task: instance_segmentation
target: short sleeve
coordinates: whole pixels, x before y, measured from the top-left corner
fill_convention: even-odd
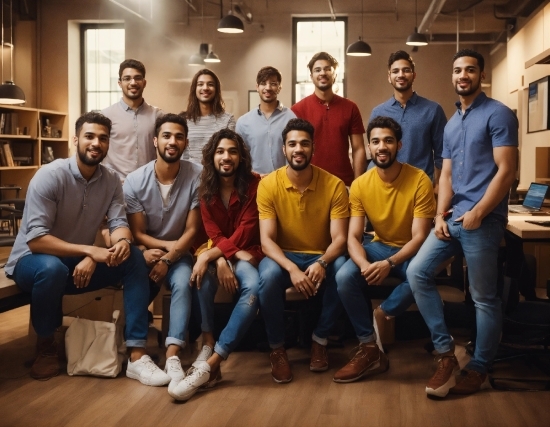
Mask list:
[[[489,131],[491,136],[493,148],[505,146],[518,146],[518,120],[515,114],[507,107],[501,104],[499,109],[498,107],[489,119]]]
[[[365,130],[363,123],[361,114],[356,104],[353,102],[351,118],[350,122],[349,135],[364,134]]]
[[[355,180],[352,184],[350,190],[349,198],[350,216],[354,217],[358,216],[363,218],[366,214],[363,204],[360,197],[361,192],[360,187],[360,180]]]
[[[143,206],[140,202],[134,190],[134,182],[132,174],[129,174],[124,182],[123,188],[124,196],[126,204],[126,208],[127,214],[133,214],[141,212],[145,210]]]
[[[433,189],[433,185],[428,176],[422,171],[415,197],[414,214],[413,213],[414,218],[434,218],[436,211],[436,204]]]
[[[275,176],[277,172],[273,172],[271,175],[261,180],[258,186],[257,195],[257,201],[259,216],[259,220],[266,219],[276,219],[277,215],[273,201],[273,193],[275,188],[276,182]]]
[[[336,219],[349,218],[349,200],[347,190],[343,181],[339,180],[337,185],[333,196],[331,205],[330,216],[331,220]]]

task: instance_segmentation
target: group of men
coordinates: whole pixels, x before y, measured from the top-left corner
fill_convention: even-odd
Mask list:
[[[401,50],[389,56],[388,80],[395,90],[392,99],[374,109],[366,131],[371,164],[368,172],[363,137],[365,130],[356,104],[332,92],[338,62],[324,51],[315,55],[308,65],[316,92],[288,109],[277,100],[281,87],[281,75],[274,67],[263,67],[257,75],[259,106],[235,121],[224,109],[219,80],[210,70],[201,70],[193,79],[187,112],[167,115],[144,102],[145,68],[136,60],[122,62],[119,74],[123,100],[100,113],[85,113],[75,124],[76,156],[43,166],[30,183],[21,228],[5,271],[21,288],[32,294],[31,317],[39,338],[38,355],[30,374],[37,379],[48,379],[60,372],[54,333],[61,323],[62,295],[89,291],[123,281],[126,318],[126,340],[129,351],[127,376],[149,385],[168,385],[168,393],[177,400],[188,400],[197,390],[214,386],[221,378],[220,365],[237,346],[260,309],[266,325],[273,379],[280,384],[292,381],[292,372],[284,346],[284,290],[292,286],[307,298],[322,294],[322,311],[312,335],[310,371],[319,372],[328,370],[327,339],[344,306],[360,343],[351,360],[334,374],[334,382],[343,383],[388,370],[389,360],[379,344],[364,288],[378,285],[391,274],[402,281],[375,312],[375,319],[398,316],[415,301],[430,331],[437,356],[437,370],[426,386],[426,394],[444,397],[448,392],[471,394],[487,386],[487,370],[496,352],[502,315],[497,290],[497,252],[506,221],[507,194],[515,175],[518,121],[510,109],[481,92],[485,59],[473,50],[460,50],[453,58],[452,82],[459,99],[456,112],[447,124],[441,106],[417,95],[412,87],[416,75],[412,58]],[[476,312],[477,332],[475,354],[460,375],[453,341],[445,325],[442,303],[433,281],[439,264],[461,250],[465,255]],[[148,302],[161,282],[172,290],[165,369],[161,371],[145,352]],[[178,354],[183,347],[192,307],[200,311],[204,346],[190,369],[184,373]],[[236,305],[216,343],[213,333],[214,296],[219,285],[235,295]],[[95,232],[107,216],[107,249],[93,246]],[[198,248],[194,244],[202,223],[209,241]],[[374,230],[374,238],[364,235],[366,218]],[[153,123],[153,131],[145,136],[143,130]],[[155,158],[146,158],[152,146]]]

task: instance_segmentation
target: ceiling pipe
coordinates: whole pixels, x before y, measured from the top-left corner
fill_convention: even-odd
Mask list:
[[[418,33],[423,33],[428,32],[439,14],[441,10],[446,2],[446,0],[432,0],[432,1],[425,14],[418,28]]]

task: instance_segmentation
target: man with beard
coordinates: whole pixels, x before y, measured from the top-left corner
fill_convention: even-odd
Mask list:
[[[286,160],[280,147],[283,143],[281,134],[288,121],[296,116],[291,110],[283,106],[277,97],[281,89],[281,74],[275,67],[267,66],[259,70],[256,80],[257,84],[256,88],[260,98],[260,104],[254,109],[239,118],[236,127],[236,132],[241,135],[250,152],[252,159],[252,169],[263,176],[285,165]]]
[[[100,164],[108,152],[111,121],[100,113],[86,113],[77,120],[74,141],[77,151],[73,158],[59,159],[39,169],[29,184],[21,227],[5,269],[7,275],[13,278],[21,289],[31,294],[31,320],[38,337],[38,355],[31,369],[31,377],[45,381],[59,373],[58,353],[54,333],[62,324],[62,299],[64,294],[78,294],[93,291],[122,282],[124,286],[124,306],[126,318],[126,343],[131,352],[126,375],[147,385],[159,386],[167,384],[170,378],[159,369],[145,352],[148,328],[147,317],[148,294],[147,267],[138,249],[133,246],[124,208],[124,199],[120,182],[116,173]],[[106,213],[112,246],[108,249],[94,246],[96,231]]]
[[[344,263],[349,212],[347,191],[343,182],[332,174],[310,164],[314,149],[314,127],[304,119],[291,119],[283,131],[283,149],[288,165],[273,172],[260,182],[257,199],[259,213],[262,250],[266,256],[260,263],[260,307],[265,322],[268,340],[271,350],[272,379],[280,384],[292,381],[292,375],[284,345],[284,290],[292,286],[307,298],[315,297],[321,285],[325,286],[321,314],[312,337],[310,371],[319,372],[328,370],[327,339],[341,308],[336,287],[335,274]]]
[[[257,267],[263,256],[260,246],[256,194],[260,177],[252,171],[250,154],[241,137],[229,129],[222,129],[214,134],[203,150],[203,170],[200,189],[201,209],[204,226],[210,239],[209,249],[198,255],[190,281],[197,283],[219,283],[228,292],[235,295],[238,299],[228,322],[214,348],[208,347],[208,354],[202,355],[193,363],[192,372],[173,389],[169,388],[170,395],[177,400],[187,400],[199,390],[213,387],[221,378],[220,365],[237,346],[256,316],[258,308],[258,294],[259,278]]]
[[[189,143],[182,158],[200,164],[202,160],[202,150],[214,133],[224,128],[235,129],[235,120],[234,115],[225,111],[225,104],[222,97],[221,88],[221,83],[217,75],[212,71],[208,69],[201,69],[195,75],[192,80],[189,92],[187,109],[182,114],[186,117],[189,129],[188,139]]]
[[[386,371],[389,366],[388,359],[377,343],[377,335],[368,309],[369,305],[363,292],[363,287],[380,285],[390,274],[403,280],[380,306],[386,315],[395,316],[405,311],[414,301],[406,275],[407,267],[428,235],[435,212],[435,203],[433,189],[429,179],[422,170],[396,160],[402,145],[402,127],[390,117],[375,117],[367,127],[368,146],[375,167],[354,181],[350,190],[350,222],[348,236],[348,252],[351,257],[337,273],[336,278],[338,293],[359,339],[359,346],[351,361],[334,375],[334,382],[345,383],[355,381],[365,376]],[[363,233],[366,216],[376,232],[374,239],[363,241]]]
[[[418,307],[430,331],[437,356],[437,370],[426,386],[426,394],[444,398],[448,393],[470,394],[488,387],[487,370],[498,350],[502,321],[501,302],[497,292],[497,260],[499,247],[507,220],[508,191],[515,178],[518,140],[518,119],[509,108],[485,95],[480,88],[484,77],[484,56],[470,49],[465,49],[456,53],[453,59],[452,82],[459,99],[456,112],[446,125],[444,135],[443,160],[434,230],[429,236],[408,269],[407,275]],[[454,373],[460,368],[454,353],[454,342],[445,325],[442,302],[435,285],[435,269],[439,263],[460,252],[464,254],[468,267],[469,287],[476,310],[476,339],[474,355],[456,379]]]
[[[122,90],[122,97],[120,101],[104,109],[102,113],[112,121],[111,146],[108,154],[104,161],[105,165],[116,171],[122,182],[128,174],[156,158],[155,149],[152,143],[155,132],[155,120],[163,113],[160,109],[146,103],[143,97],[143,92],[147,82],[145,78],[145,67],[141,62],[134,59],[127,59],[120,64],[118,85]]]
[[[315,87],[314,93],[292,106],[292,110],[297,116],[310,122],[314,127],[316,136],[315,145],[315,154],[311,163],[343,179],[346,186],[351,185],[352,181],[365,172],[366,164],[366,156],[363,135],[365,131],[360,113],[356,104],[349,100],[336,95],[333,91],[333,85],[336,79],[337,60],[326,52],[319,52],[314,55],[308,64],[312,81]],[[350,142],[352,153],[352,163],[350,163],[349,154]]]
[[[165,371],[171,378],[170,387],[174,386],[185,377],[178,354],[185,345],[185,338],[190,317],[193,292],[197,292],[202,318],[203,338],[213,346],[214,340],[212,333],[213,311],[213,300],[217,288],[206,283],[202,287],[198,283],[196,289],[190,287],[190,280],[193,263],[193,257],[190,250],[201,224],[199,206],[198,189],[200,180],[201,166],[180,158],[187,145],[187,124],[183,115],[167,114],[158,118],[155,124],[156,134],[153,141],[157,151],[157,159],[129,174],[123,185],[130,228],[149,268],[149,279],[157,285],[165,282],[171,291],[170,320],[168,335],[165,342],[166,349],[166,359]]]
[[[416,77],[415,64],[408,53],[400,50],[390,55],[388,62],[388,82],[394,87],[394,96],[387,101],[373,109],[370,120],[380,116],[391,117],[401,125],[403,132],[403,148],[398,152],[397,160],[402,163],[407,163],[425,171],[437,188],[442,162],[441,154],[443,145],[443,131],[447,121],[441,105],[420,96],[413,89],[413,84]],[[369,168],[374,167],[372,163]]]

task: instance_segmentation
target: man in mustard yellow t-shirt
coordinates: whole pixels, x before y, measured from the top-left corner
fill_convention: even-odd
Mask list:
[[[284,345],[284,290],[292,285],[307,298],[315,296],[321,284],[325,287],[321,314],[313,334],[310,371],[325,371],[329,368],[326,350],[327,338],[341,307],[336,288],[335,275],[339,268],[344,264],[349,213],[347,192],[344,183],[338,178],[323,170],[310,164],[314,149],[313,139],[314,127],[304,119],[291,119],[283,131],[283,149],[288,165],[274,171],[260,182],[257,194],[262,250],[266,256],[259,265],[260,283],[259,297],[260,307],[265,323],[269,344],[272,349],[270,356],[273,379],[280,384],[292,381],[292,375]]]
[[[362,288],[368,285],[379,285],[390,273],[404,280],[378,308],[383,316],[396,316],[405,311],[414,301],[406,275],[407,266],[415,255],[430,232],[432,220],[435,215],[435,201],[431,182],[425,172],[412,166],[396,161],[397,152],[401,149],[402,129],[396,121],[388,117],[377,117],[369,123],[367,131],[368,145],[375,167],[354,181],[350,190],[350,220],[348,236],[348,252],[351,257],[337,273],[336,278],[338,293],[359,339],[358,351],[347,365],[337,371],[334,377],[335,382],[353,382],[366,375],[383,372],[389,368],[388,359],[376,343],[376,335]],[[375,239],[363,242],[365,214],[375,230]]]

